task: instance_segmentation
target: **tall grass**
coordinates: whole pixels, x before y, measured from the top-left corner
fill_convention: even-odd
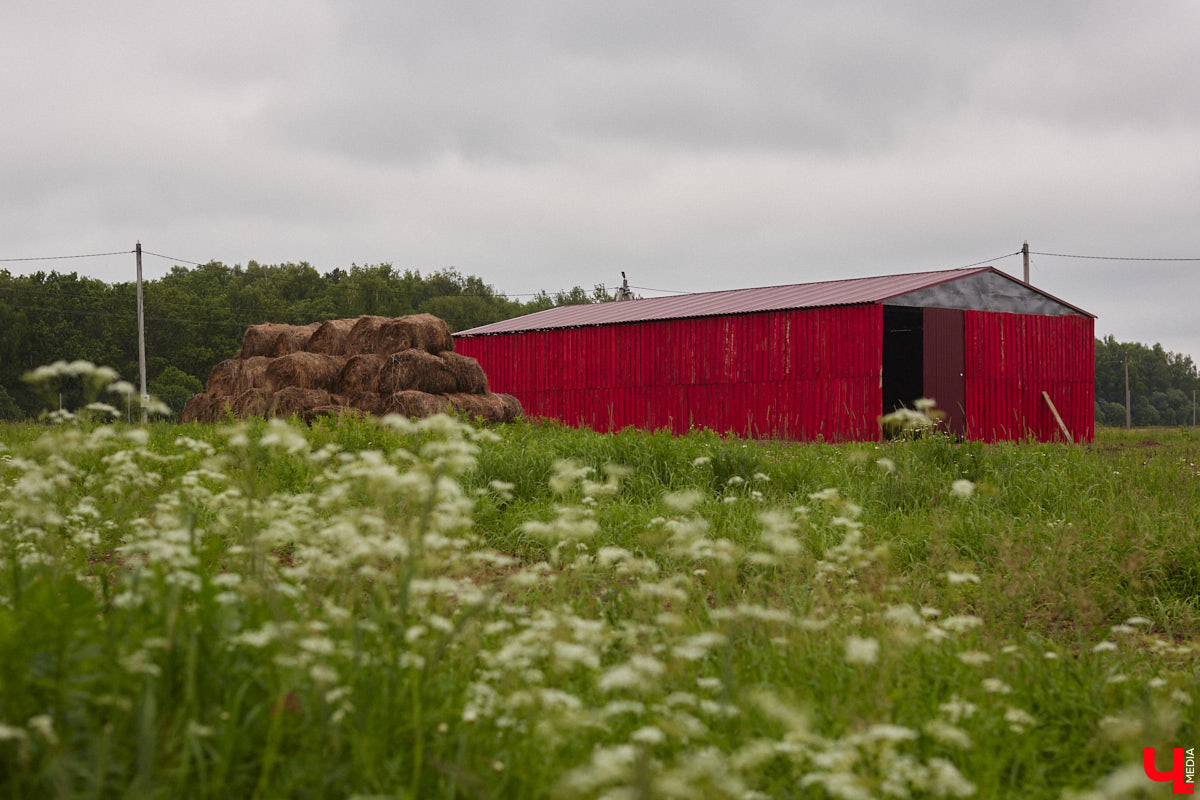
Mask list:
[[[806,445],[626,431],[608,436],[551,425],[515,425],[484,431],[445,417],[418,422],[343,419],[301,424],[5,426],[0,434],[0,792],[15,797],[901,797],[1118,797],[1166,790],[1141,774],[1142,748],[1193,747],[1200,739],[1200,566],[1200,441],[1178,432],[1151,444],[1104,436],[1093,446],[955,444],[940,438],[878,444]]]

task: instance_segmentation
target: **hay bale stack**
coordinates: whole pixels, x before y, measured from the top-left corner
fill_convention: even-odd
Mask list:
[[[308,352],[331,355],[346,355],[348,335],[356,322],[356,319],[335,319],[323,322],[312,334],[305,348]]]
[[[455,391],[459,393],[465,393],[481,395],[488,393],[487,377],[476,359],[450,351],[439,353],[440,358],[444,361],[455,380]]]
[[[380,369],[377,384],[379,394],[387,396],[407,390],[414,390],[431,394],[444,394],[454,392],[456,388],[455,376],[444,360],[423,350],[411,349],[390,355]]]
[[[289,387],[307,389],[322,389],[329,393],[340,390],[340,376],[346,362],[346,357],[309,352],[298,352],[272,359],[265,371],[267,384],[275,393]]]
[[[349,356],[340,374],[340,384],[343,391],[349,393],[374,392],[377,388],[380,369],[385,361],[385,357],[374,353],[366,353]]]
[[[215,365],[203,392],[188,400],[183,413],[183,421],[220,421],[230,413],[238,417],[300,415],[310,421],[320,415],[358,413],[380,415],[392,412],[418,418],[453,411],[495,422],[510,421],[521,416],[520,403],[510,395],[490,394],[486,375],[476,360],[453,352],[453,340],[446,322],[426,313],[393,318],[367,315],[300,326],[268,323],[247,327],[238,356]]]

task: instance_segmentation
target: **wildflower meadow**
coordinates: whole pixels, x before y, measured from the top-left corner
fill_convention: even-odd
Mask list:
[[[1156,748],[1158,769],[1169,770],[1172,749],[1200,747],[1200,437],[1187,431],[1101,432],[1093,446],[958,443],[936,436],[857,444],[798,444],[634,431],[605,434],[529,422],[485,428],[454,417],[229,422],[213,424],[129,423],[127,409],[97,400],[86,414],[57,413],[52,423],[0,425],[0,797],[391,798],[1110,798],[1171,796],[1171,784],[1150,781],[1143,768],[1144,748]]]

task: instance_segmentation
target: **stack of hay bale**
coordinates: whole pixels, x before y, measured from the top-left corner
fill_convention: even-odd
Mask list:
[[[456,410],[494,422],[509,422],[522,414],[520,403],[513,396],[489,392],[485,374],[476,360],[454,352],[451,334],[445,321],[427,313],[393,318],[374,316],[332,320],[300,326],[268,323],[247,327],[239,355],[214,366],[204,392],[191,398],[183,410],[182,421],[220,421],[231,411],[235,417],[300,415],[310,420],[316,416],[356,411],[378,415],[395,413],[416,418]]]

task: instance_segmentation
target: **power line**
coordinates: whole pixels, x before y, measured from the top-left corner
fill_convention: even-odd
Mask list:
[[[976,262],[958,267],[950,268],[951,269],[966,269],[971,267],[978,266],[1018,255],[1020,255],[1022,251],[1018,250],[1001,256]]]
[[[1100,260],[1125,261],[1162,262],[1193,262],[1200,261],[1200,257],[1190,258],[1139,257],[1125,257],[1090,255],[1068,254],[1030,251],[1032,255],[1037,255],[1053,257]]]
[[[206,265],[200,262],[196,262],[151,252],[144,249],[141,251],[146,255],[154,256],[179,263],[187,264],[195,266],[202,266]]]
[[[132,254],[134,250],[113,252],[55,256],[41,257],[7,258],[0,259],[0,263],[22,262],[45,261],[90,258]]]

